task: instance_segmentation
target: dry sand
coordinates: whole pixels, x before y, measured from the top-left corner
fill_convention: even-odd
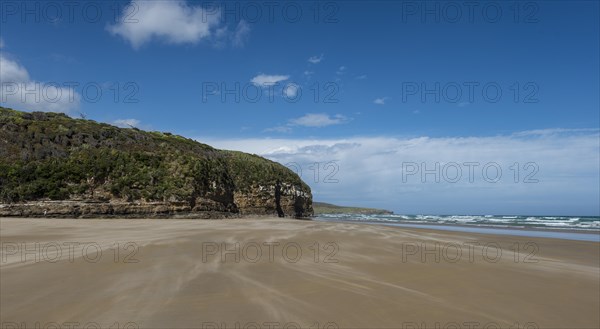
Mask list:
[[[1,260],[0,277],[0,316],[3,327],[50,328],[53,323],[60,328],[106,327],[119,328],[292,328],[485,328],[600,328],[600,243],[476,234],[354,224],[272,219],[209,221],[181,220],[110,220],[0,219]]]

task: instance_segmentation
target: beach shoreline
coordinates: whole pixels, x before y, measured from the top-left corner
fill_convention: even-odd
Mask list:
[[[146,219],[54,219],[0,218],[1,262],[1,321],[3,328],[16,323],[31,328],[50,323],[94,323],[103,328],[119,322],[120,328],[129,323],[138,328],[244,328],[257,323],[259,328],[293,327],[344,328],[445,328],[457,323],[459,328],[566,328],[600,328],[600,244],[595,242],[406,228],[343,222],[305,221],[278,218],[210,220]]]
[[[426,230],[456,232],[460,232],[476,234],[483,234],[517,236],[544,238],[591,241],[592,242],[600,242],[600,230],[590,229],[559,228],[545,227],[531,227],[509,226],[478,224],[462,224],[410,222],[396,221],[398,222],[370,221],[336,220],[335,219],[313,218],[314,221],[338,223],[350,223],[386,226],[420,230],[421,229]]]

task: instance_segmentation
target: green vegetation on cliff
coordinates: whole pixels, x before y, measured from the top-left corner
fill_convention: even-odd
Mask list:
[[[236,212],[236,206],[233,201],[235,193],[245,193],[258,186],[272,186],[283,184],[296,187],[310,196],[310,188],[294,173],[286,167],[261,157],[240,152],[218,150],[190,139],[166,133],[141,131],[135,128],[125,129],[89,120],[71,118],[63,114],[38,112],[28,113],[0,107],[0,203],[13,203],[43,200],[81,200],[104,201],[115,199],[131,202],[170,202],[189,203],[191,208],[195,208],[198,198],[207,200],[214,205],[210,210]],[[308,214],[311,209],[304,209]]]
[[[313,206],[315,215],[324,214],[355,214],[374,215],[378,215],[393,214],[393,212],[391,211],[380,209],[368,208],[354,207],[340,206],[327,203],[319,202],[313,202]]]

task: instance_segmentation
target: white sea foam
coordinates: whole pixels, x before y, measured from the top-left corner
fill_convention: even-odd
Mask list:
[[[338,220],[366,221],[371,222],[381,222],[412,223],[449,224],[477,226],[491,226],[521,228],[548,228],[569,229],[600,230],[600,217],[548,216],[530,216],[478,215],[408,215],[404,214],[382,215],[346,214],[328,214],[319,216],[320,218]]]

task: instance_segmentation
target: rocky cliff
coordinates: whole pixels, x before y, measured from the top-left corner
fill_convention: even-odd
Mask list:
[[[73,119],[63,114],[38,112],[28,113],[0,107],[0,216],[122,217],[176,217],[209,218],[237,217],[247,215],[266,215],[298,217],[307,217],[313,215],[311,189],[294,173],[282,165],[257,156],[239,152],[218,150],[190,139],[166,133],[141,131],[135,128],[124,129],[88,120]]]

